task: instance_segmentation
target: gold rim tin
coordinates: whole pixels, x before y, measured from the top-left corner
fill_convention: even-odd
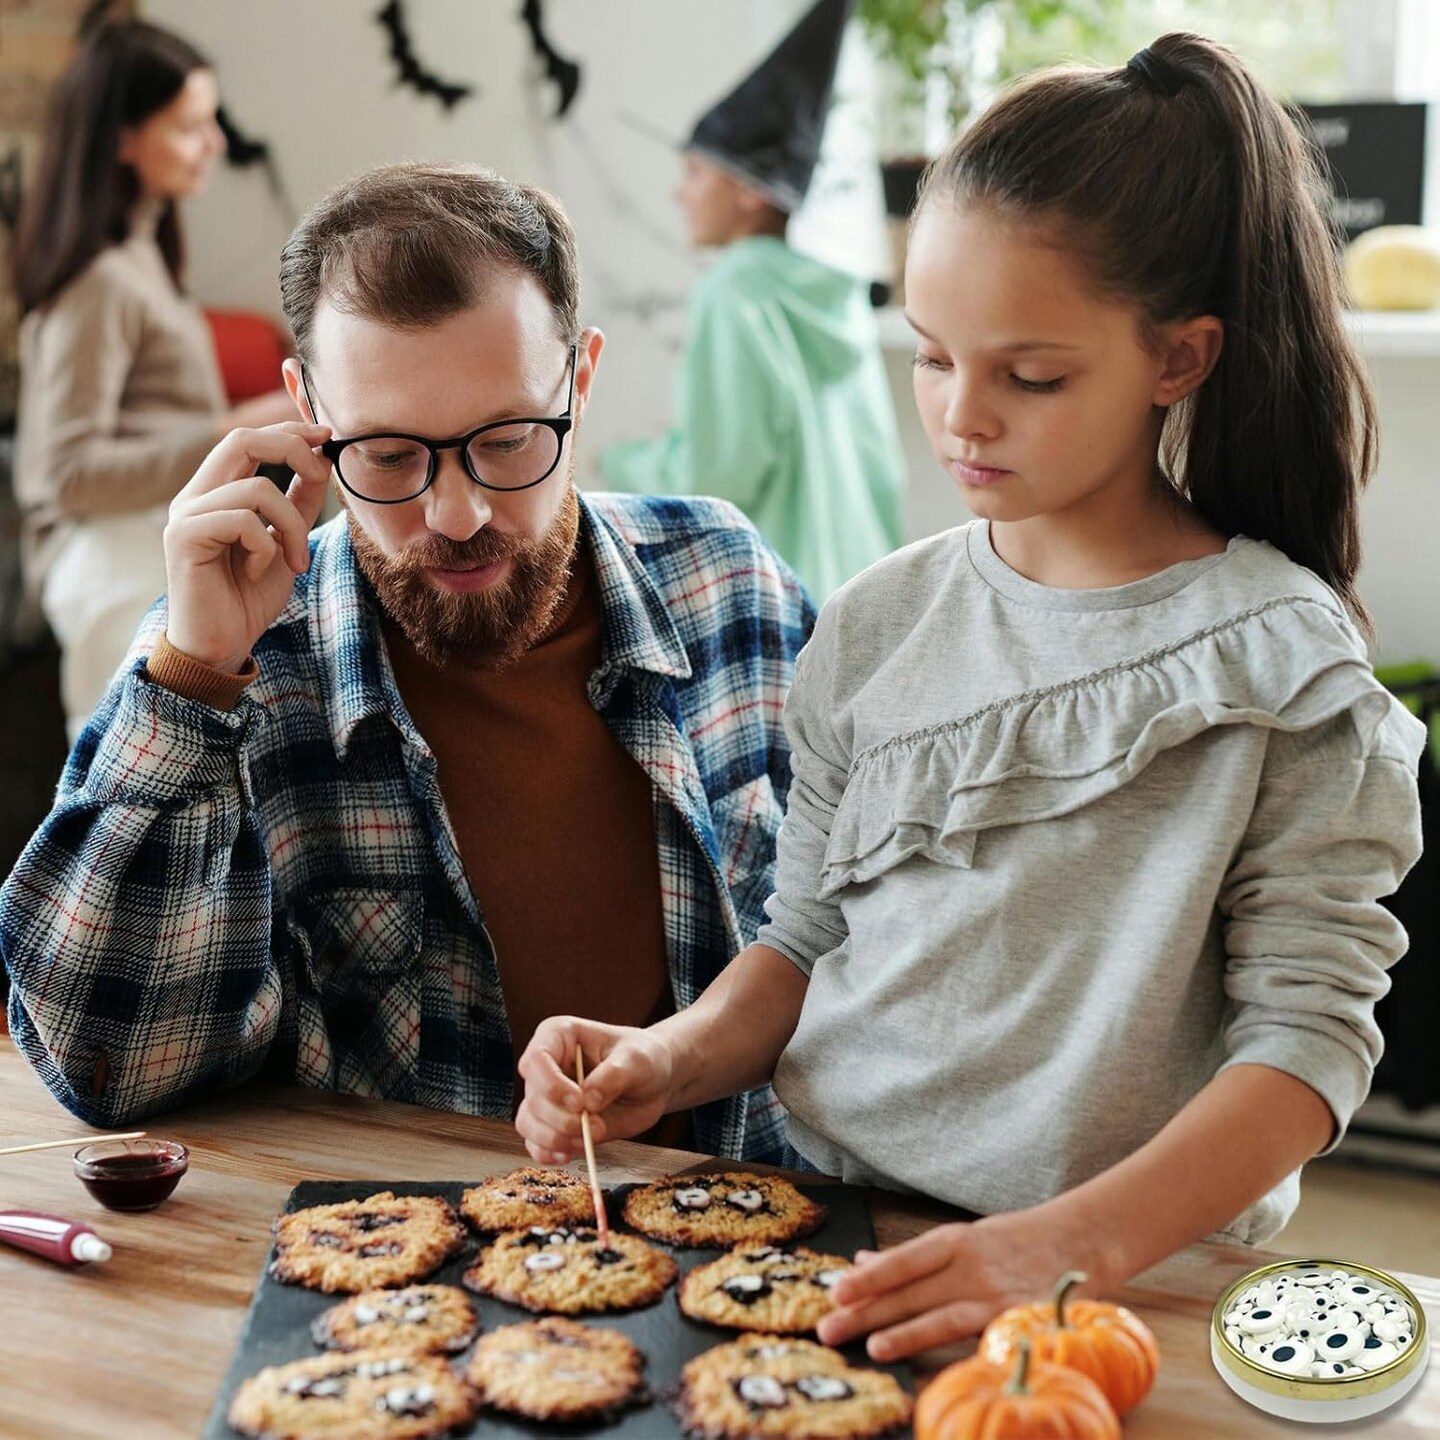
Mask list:
[[[1217,1300],[1212,1314],[1211,1358],[1223,1381],[1246,1401],[1283,1418],[1325,1423],[1360,1419],[1393,1405],[1411,1391],[1421,1378],[1429,1358],[1428,1322],[1420,1301],[1408,1287],[1384,1271],[1346,1260],[1314,1258],[1279,1261],[1250,1271],[1234,1281]],[[1394,1292],[1410,1307],[1415,1323],[1412,1347],[1382,1367],[1359,1375],[1315,1377],[1285,1375],[1262,1366],[1241,1352],[1225,1334],[1224,1317],[1234,1299],[1249,1287],[1267,1279],[1314,1270],[1342,1270],[1351,1276],[1364,1277]]]

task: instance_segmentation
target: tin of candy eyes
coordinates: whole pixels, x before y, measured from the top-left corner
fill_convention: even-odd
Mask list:
[[[1221,1379],[1241,1398],[1267,1412],[1288,1419],[1325,1423],[1353,1421],[1372,1415],[1397,1403],[1421,1381],[1429,1356],[1429,1335],[1423,1307],[1407,1287],[1383,1271],[1347,1261],[1312,1258],[1275,1263],[1245,1274],[1228,1287],[1214,1306],[1211,1336],[1211,1358]]]

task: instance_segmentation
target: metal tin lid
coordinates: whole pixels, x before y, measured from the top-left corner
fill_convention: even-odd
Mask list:
[[[1244,1399],[1264,1410],[1290,1418],[1321,1421],[1358,1419],[1387,1407],[1414,1388],[1428,1360],[1429,1336],[1423,1307],[1410,1289],[1386,1272],[1346,1260],[1314,1258],[1273,1263],[1240,1276],[1218,1298],[1212,1315],[1212,1359],[1223,1380]],[[1281,1372],[1273,1360],[1263,1364],[1258,1344],[1249,1355],[1242,1346],[1250,1338],[1291,1350],[1284,1360],[1295,1360],[1294,1350],[1314,1349],[1317,1369],[1325,1357],[1324,1341],[1337,1335],[1342,1343],[1329,1353],[1344,1357],[1332,1365],[1333,1375]],[[1405,1306],[1414,1325],[1395,1357],[1367,1368],[1347,1363],[1362,1347],[1396,1349],[1389,1341],[1377,1340],[1367,1311],[1402,1317]],[[1327,1320],[1318,1321],[1316,1336],[1282,1318],[1304,1305],[1318,1306],[1322,1317],[1329,1306],[1351,1335],[1325,1329]],[[1240,1298],[1254,1290],[1273,1297],[1270,1308],[1241,1313]],[[1277,1317],[1275,1330],[1245,1335],[1239,1323],[1243,1317],[1251,1332],[1273,1314]],[[1392,1312],[1387,1296],[1398,1302]]]

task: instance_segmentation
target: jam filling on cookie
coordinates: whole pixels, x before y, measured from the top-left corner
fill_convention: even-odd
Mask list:
[[[406,1217],[397,1215],[380,1215],[373,1212],[362,1212],[353,1217],[353,1228],[362,1233],[369,1233],[379,1229],[405,1224]]]
[[[754,1275],[740,1275],[729,1278],[718,1287],[732,1300],[743,1305],[753,1305],[766,1296],[772,1293],[772,1286],[766,1278]]]
[[[593,1253],[594,1262],[600,1266],[608,1266],[620,1263],[626,1258],[623,1253],[611,1247],[596,1247]]]

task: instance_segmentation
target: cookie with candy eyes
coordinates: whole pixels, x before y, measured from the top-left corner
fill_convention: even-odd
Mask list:
[[[812,1233],[823,1221],[827,1210],[783,1178],[739,1172],[673,1176],[633,1190],[625,1197],[623,1219],[636,1230],[671,1245],[729,1248],[741,1244],[760,1246],[781,1244]]]
[[[270,1440],[307,1440],[311,1437],[352,1440],[421,1440],[470,1423],[478,1406],[474,1393],[443,1357],[429,1354],[398,1355],[376,1350],[344,1354],[326,1354],[263,1370],[240,1385],[227,1414],[230,1425],[243,1434]]]
[[[461,1213],[475,1229],[485,1232],[524,1228],[533,1224],[551,1226],[594,1223],[596,1216],[591,1192],[587,1180],[564,1170],[523,1167],[507,1174],[489,1178],[479,1185],[465,1189],[460,1204]]]
[[[409,1352],[459,1353],[473,1341],[479,1324],[472,1302],[458,1287],[443,1285],[420,1285],[397,1289],[367,1290],[323,1312],[312,1324],[311,1331],[315,1343],[329,1350],[346,1351],[384,1348],[388,1353]]]
[[[504,1327],[482,1337],[466,1368],[466,1377],[491,1408],[537,1420],[571,1423],[584,1420],[609,1420],[628,1406],[648,1402],[649,1395],[643,1376],[644,1356],[622,1333],[554,1316]]]
[[[464,1286],[537,1312],[575,1314],[630,1310],[654,1304],[675,1279],[679,1269],[672,1257],[635,1236],[611,1231],[608,1244],[602,1246],[594,1228],[533,1226],[526,1229],[501,1232],[462,1277]]]
[[[798,1334],[813,1331],[820,1318],[834,1307],[829,1289],[852,1264],[846,1257],[818,1253],[807,1248],[744,1247],[735,1249],[718,1260],[693,1268],[682,1281],[677,1298],[682,1312],[694,1319],[730,1328]]]
[[[467,1233],[454,1208],[443,1198],[431,1196],[398,1196],[386,1190],[360,1200],[310,1207],[280,1215],[275,1222],[275,1253],[268,1271],[276,1280],[326,1292],[352,1294],[369,1289],[405,1285],[431,1275],[464,1246]]]
[[[758,1437],[786,1437],[790,1440],[832,1440],[883,1435],[909,1423],[913,1401],[893,1377],[881,1371],[852,1367],[839,1352],[811,1341],[760,1333],[706,1351],[683,1368],[676,1408],[686,1432],[706,1440],[754,1440]]]

